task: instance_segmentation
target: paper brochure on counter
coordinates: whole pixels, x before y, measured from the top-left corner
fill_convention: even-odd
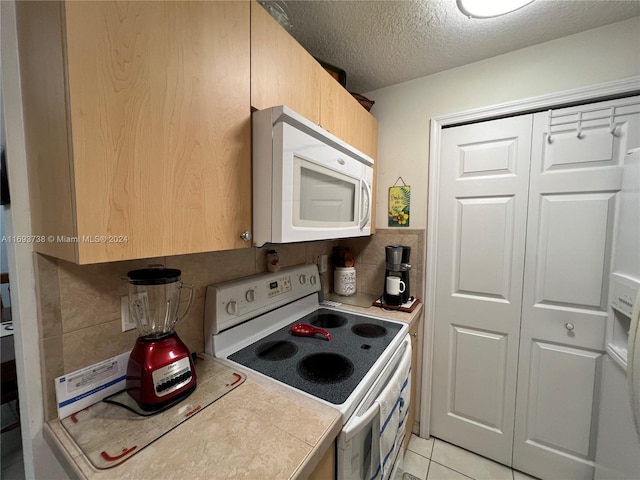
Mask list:
[[[55,386],[58,417],[62,419],[100,401],[110,395],[125,389],[127,367],[130,351],[119,355],[93,365],[62,376],[55,379]]]

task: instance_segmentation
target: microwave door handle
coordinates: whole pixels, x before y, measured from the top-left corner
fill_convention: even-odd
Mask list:
[[[363,219],[361,219],[359,224],[360,230],[363,230],[370,218],[372,206],[372,198],[371,189],[365,179],[360,179],[361,185],[364,184],[367,197],[368,201],[367,202],[367,207],[368,207]]]

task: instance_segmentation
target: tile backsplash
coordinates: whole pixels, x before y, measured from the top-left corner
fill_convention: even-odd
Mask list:
[[[236,250],[81,266],[35,253],[36,283],[38,303],[45,414],[47,420],[57,417],[55,401],[54,378],[132,349],[138,330],[121,332],[121,297],[129,293],[125,278],[128,271],[158,263],[182,270],[182,281],[195,285],[195,293],[192,306],[187,316],[176,325],[176,331],[191,350],[199,352],[204,351],[203,322],[206,286],[266,271],[266,253],[271,247],[278,250],[281,267],[314,262],[320,254],[331,254],[333,246],[348,247],[356,256],[357,290],[364,293],[381,294],[384,276],[384,246],[394,244],[412,246],[411,263],[413,267],[411,274],[412,293],[421,298],[424,267],[423,255],[425,230],[379,229],[374,236],[364,238],[276,245]],[[327,293],[332,288],[332,266],[323,276],[323,288]]]

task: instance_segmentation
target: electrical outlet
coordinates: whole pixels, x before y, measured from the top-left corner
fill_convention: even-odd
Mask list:
[[[322,273],[321,274],[326,272],[328,268],[328,255],[324,254],[326,255],[322,255],[318,256],[317,261],[318,259],[317,265],[318,263],[319,273]]]
[[[129,305],[128,296],[121,296],[121,310],[122,328],[122,332],[128,331],[136,328],[136,324],[130,321],[129,316]]]

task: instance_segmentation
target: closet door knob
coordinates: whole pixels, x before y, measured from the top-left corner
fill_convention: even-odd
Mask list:
[[[565,323],[565,328],[569,331],[573,331],[575,327],[574,326],[572,323]]]

